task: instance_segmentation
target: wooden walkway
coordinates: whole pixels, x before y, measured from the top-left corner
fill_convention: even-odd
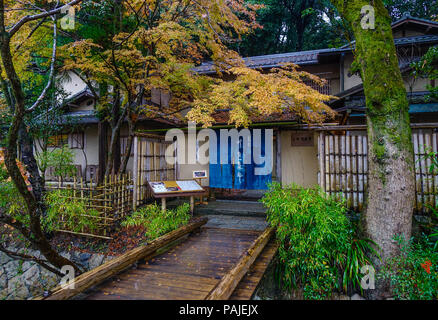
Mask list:
[[[82,297],[88,300],[131,300],[135,299],[148,300],[203,300],[215,287],[226,273],[234,267],[244,253],[262,232],[258,231],[221,229],[203,227],[196,233],[191,235],[187,239],[170,250],[144,263],[138,263],[136,268],[131,268],[123,272],[86,292]],[[233,294],[232,299],[250,299],[268,265],[276,251],[276,246],[271,240],[257,259],[250,270],[245,276]]]

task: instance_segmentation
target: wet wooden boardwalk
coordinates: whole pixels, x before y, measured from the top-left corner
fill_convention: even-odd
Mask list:
[[[226,273],[233,268],[241,256],[261,233],[261,231],[211,228],[204,227],[199,231],[192,235],[169,251],[158,256],[144,263],[139,263],[136,268],[131,268],[125,271],[90,290],[82,297],[88,300],[130,300],[134,299],[159,300],[202,300],[212,291]],[[258,283],[273,255],[275,244],[271,241],[255,262],[249,273],[245,276],[233,295],[231,299],[249,299]]]

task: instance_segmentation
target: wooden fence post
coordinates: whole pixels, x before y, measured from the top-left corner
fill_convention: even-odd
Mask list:
[[[134,154],[133,173],[133,210],[135,211],[137,206],[137,202],[138,182],[138,136],[134,136]]]

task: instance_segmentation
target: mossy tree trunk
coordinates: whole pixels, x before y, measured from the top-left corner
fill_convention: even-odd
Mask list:
[[[408,109],[409,107],[404,84],[399,67],[391,26],[391,19],[381,0],[373,1],[355,0],[341,1],[331,0],[342,16],[351,26],[355,36],[356,43],[354,69],[360,72],[363,82],[366,100],[367,114],[369,162],[368,197],[364,217],[364,225],[367,235],[379,245],[382,261],[375,260],[377,269],[389,258],[398,254],[398,247],[393,239],[394,235],[401,235],[408,239],[411,235],[412,216],[414,207],[415,188],[413,150]],[[360,10],[367,5],[371,5],[374,9],[375,25],[374,29],[364,29],[361,23],[363,16]],[[368,290],[371,298],[383,298],[388,292],[387,284],[376,282],[376,290]]]

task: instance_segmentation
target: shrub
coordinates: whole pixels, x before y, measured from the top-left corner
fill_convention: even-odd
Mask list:
[[[378,279],[389,280],[391,285],[394,298],[404,300],[429,300],[438,299],[438,253],[434,246],[434,244],[427,235],[423,234],[421,238],[416,241],[413,237],[408,241],[398,235],[394,238],[400,246],[401,254],[387,261],[384,266],[377,275]]]
[[[280,184],[274,182],[262,200],[267,209],[268,220],[272,226],[277,227],[277,237],[280,241],[278,274],[282,284],[286,289],[301,288],[303,289],[305,299],[324,299],[330,297],[332,292],[343,287],[345,291],[349,285],[357,288],[360,284],[360,267],[371,263],[366,254],[368,250],[373,251],[370,240],[364,239],[355,239],[353,227],[346,215],[346,205],[337,198],[328,195],[318,188],[312,189],[307,189],[294,185],[283,189]]]
[[[146,236],[150,239],[154,239],[160,236],[176,229],[185,224],[187,224],[191,217],[189,204],[185,203],[173,210],[166,210],[164,213],[157,204],[151,204],[141,208],[130,216],[129,216],[122,222],[122,226],[128,227],[141,226],[146,229]]]
[[[69,145],[65,145],[60,148],[55,149],[50,151],[43,151],[37,158],[39,167],[44,173],[47,168],[52,167],[54,168],[54,176],[60,177],[62,182],[68,177],[72,177],[76,175],[76,168],[74,164],[74,152],[67,146]]]
[[[46,201],[47,207],[46,215],[43,219],[42,224],[46,231],[51,231],[65,229],[74,232],[80,232],[84,229],[94,233],[98,228],[98,218],[100,214],[97,210],[89,208],[85,202],[79,199],[72,198],[73,195],[72,190],[56,190],[48,193],[46,196]]]

